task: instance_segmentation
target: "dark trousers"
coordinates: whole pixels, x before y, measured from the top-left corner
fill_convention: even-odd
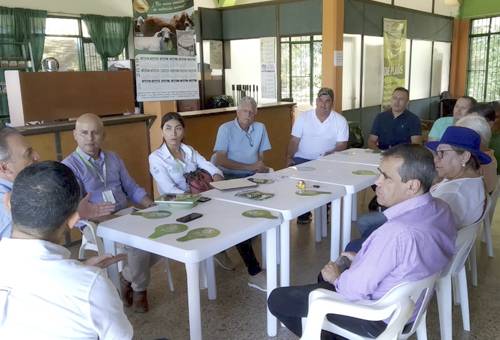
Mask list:
[[[303,286],[281,287],[272,291],[268,299],[268,306],[270,311],[274,315],[291,331],[299,337],[302,335],[302,327],[301,318],[307,316],[308,310],[308,301],[309,293],[318,288],[321,288],[335,291],[335,287],[331,284],[324,281],[320,275],[318,279],[318,283]],[[376,337],[382,333],[387,326],[385,322],[364,320],[346,316],[334,314],[328,314],[327,319],[341,327],[359,335],[367,337]],[[343,339],[340,337],[336,336],[331,333],[323,331],[322,339]]]
[[[251,239],[242,242],[236,245],[236,247],[241,257],[247,268],[248,273],[253,276],[262,271],[262,269],[256,257],[252,247]],[[228,174],[224,173],[225,179],[229,179],[242,178],[249,176],[247,175],[243,175],[239,176],[234,174]]]

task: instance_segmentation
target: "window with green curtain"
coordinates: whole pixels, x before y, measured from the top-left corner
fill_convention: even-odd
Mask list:
[[[23,47],[26,48],[29,42],[34,63],[34,70],[40,69],[44,46],[45,36],[45,20],[47,16],[47,11],[16,8],[0,7],[0,60],[19,60],[23,59]],[[8,114],[7,95],[6,97],[4,71],[10,66],[0,66],[0,83],[1,87],[0,96],[0,115],[4,116]],[[27,53],[26,57],[30,56]]]
[[[86,24],[91,38],[97,51],[101,57],[104,69],[107,69],[107,61],[109,57],[116,57],[122,53],[127,44],[132,18],[128,17],[111,17],[95,15],[82,15],[82,18]]]

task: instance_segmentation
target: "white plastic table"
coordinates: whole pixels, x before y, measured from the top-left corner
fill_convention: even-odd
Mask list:
[[[347,163],[358,164],[363,165],[378,166],[380,163],[382,155],[381,153],[374,153],[372,149],[351,148],[322,157],[321,160],[338,162]]]
[[[257,190],[268,193],[273,193],[275,197],[260,201],[237,196],[235,194],[244,190],[221,191],[214,189],[204,192],[203,195],[219,200],[236,203],[252,207],[264,209],[281,213],[283,217],[283,222],[280,227],[280,286],[290,286],[290,221],[302,214],[325,205],[331,202],[331,254],[336,254],[333,260],[338,256],[340,249],[340,199],[347,193],[343,186],[306,182],[308,189],[330,192],[327,194],[322,194],[314,196],[301,196],[296,194],[298,180],[279,176],[276,172],[267,174],[258,174],[251,177],[258,178],[267,178],[275,180],[270,184],[262,184],[255,188],[246,190]],[[312,184],[319,185],[319,188],[312,188]],[[269,241],[270,240],[266,240],[266,245]]]
[[[382,156],[380,152],[375,153],[372,149],[351,148],[322,157],[321,160],[336,162],[357,164],[364,165],[379,166]],[[352,220],[355,221],[357,220],[357,195],[355,192],[352,196]]]
[[[351,224],[353,195],[362,190],[374,184],[378,176],[378,167],[367,165],[336,162],[321,160],[321,159],[300,164],[300,165],[287,168],[278,171],[274,174],[289,176],[293,179],[299,179],[312,181],[325,184],[341,185],[345,188],[346,194],[343,198],[342,217],[343,215],[342,226],[342,250],[345,248],[351,237]],[[367,170],[372,171],[375,175],[356,175],[352,172],[357,170]]]
[[[116,254],[116,243],[121,243],[185,263],[187,278],[190,338],[194,340],[202,339],[200,304],[200,265],[203,260],[207,266],[208,291],[209,299],[216,299],[215,280],[213,265],[213,255],[262,233],[266,233],[267,264],[267,288],[268,295],[277,285],[277,254],[276,250],[277,234],[277,226],[281,224],[282,217],[274,213],[279,219],[251,218],[241,216],[244,211],[249,210],[247,206],[214,200],[202,203],[191,209],[172,209],[170,217],[159,219],[147,219],[141,216],[127,215],[103,222],[97,227],[97,235],[103,238],[105,253]],[[201,218],[185,223],[189,227],[187,231],[163,236],[154,240],[147,237],[154,232],[156,226],[168,223],[177,223],[176,218],[183,216],[192,212],[197,212],[203,214]],[[217,237],[180,242],[175,239],[185,235],[188,231],[199,227],[210,227],[219,229],[220,233]],[[277,321],[267,308],[267,331],[270,336],[276,335],[277,329]],[[119,279],[117,265],[108,266],[108,273],[115,286],[119,287]],[[154,207],[145,211],[152,211],[164,208]]]

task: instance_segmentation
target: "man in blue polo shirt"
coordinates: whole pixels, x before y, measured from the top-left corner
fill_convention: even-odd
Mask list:
[[[257,113],[257,105],[254,99],[250,97],[243,97],[240,102],[237,109],[237,116],[234,120],[224,123],[219,127],[215,144],[214,149],[215,154],[212,160],[223,172],[225,179],[240,178],[249,176],[258,172],[262,173],[269,172],[270,168],[266,166],[263,160],[263,153],[271,148],[267,132],[264,124],[259,122],[255,122],[255,117]],[[266,276],[254,254],[250,239],[236,245],[236,247],[246,266],[250,277],[249,286],[264,291],[266,290]],[[234,270],[234,265],[225,251],[215,255],[215,262],[223,268],[227,270]]]
[[[375,119],[368,140],[368,147],[375,150],[386,150],[396,145],[408,143],[417,144],[422,144],[421,125],[419,117],[407,110],[407,105],[409,101],[409,91],[403,87],[399,87],[394,90],[391,101],[391,109],[387,111],[379,113]]]
[[[250,97],[243,97],[240,102],[237,109],[237,116],[234,120],[222,124],[219,128],[214,148],[215,156],[215,163],[223,172],[225,179],[246,177],[254,174],[258,172],[269,172],[269,167],[264,164],[263,157],[263,153],[271,148],[267,132],[264,124],[259,122],[255,122],[255,118],[257,113],[257,105],[254,99]]]

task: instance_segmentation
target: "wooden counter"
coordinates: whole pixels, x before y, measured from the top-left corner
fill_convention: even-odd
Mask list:
[[[266,152],[264,157],[266,164],[277,170],[286,167],[286,152],[290,136],[292,125],[292,116],[294,103],[286,102],[278,102],[280,103],[258,105],[258,113],[255,120],[265,124],[268,133],[272,148],[271,150]],[[185,118],[186,128],[185,143],[192,146],[205,157],[208,159],[212,156],[218,129],[220,125],[236,118],[236,107],[224,108],[184,112],[179,112]],[[157,134],[154,139],[152,137],[151,144],[153,149],[161,145],[161,134]],[[166,112],[156,113],[158,120],[161,120],[161,115]],[[156,133],[157,132],[152,132],[152,136]]]

